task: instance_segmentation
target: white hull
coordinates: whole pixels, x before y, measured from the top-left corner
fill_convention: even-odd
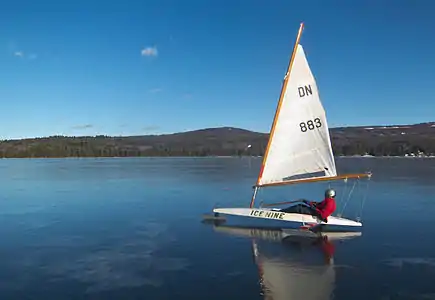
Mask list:
[[[341,226],[356,227],[361,227],[363,223],[348,219],[332,216],[328,217],[328,222],[326,223],[311,215],[294,213],[290,213],[280,212],[279,209],[269,208],[217,208],[213,209],[214,214],[215,213],[238,216],[250,217],[254,218],[265,219],[269,219],[287,222],[294,222],[306,224],[318,225],[322,224],[327,225]]]

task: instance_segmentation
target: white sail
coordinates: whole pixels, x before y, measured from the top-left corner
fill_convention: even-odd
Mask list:
[[[325,111],[320,100],[317,85],[309,66],[302,46],[298,44],[288,81],[276,122],[273,136],[271,138],[269,149],[260,179],[258,183],[260,185],[282,182],[295,179],[337,176],[336,169],[329,133]]]

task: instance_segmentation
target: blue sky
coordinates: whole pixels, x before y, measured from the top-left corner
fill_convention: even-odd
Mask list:
[[[74,135],[102,134],[117,135],[164,133],[220,126],[232,126],[265,132],[269,130],[279,95],[283,78],[300,22],[306,23],[301,41],[318,84],[330,126],[400,124],[435,121],[435,19],[433,15],[435,2],[429,0],[411,1],[320,1],[199,0],[171,1],[50,1],[40,0],[3,3],[0,12],[0,138],[18,138],[59,134]]]

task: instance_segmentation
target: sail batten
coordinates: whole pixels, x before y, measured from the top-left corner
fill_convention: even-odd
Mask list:
[[[257,186],[263,186],[288,181],[296,176],[302,176],[306,178],[333,177],[337,176],[336,167],[331,144],[325,110],[321,102],[316,82],[308,63],[302,46],[298,42],[292,66],[287,83],[283,92],[279,113],[276,118],[274,129],[274,135],[270,137],[268,152],[261,171]]]

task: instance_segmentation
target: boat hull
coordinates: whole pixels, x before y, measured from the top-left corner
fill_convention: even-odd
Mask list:
[[[264,219],[268,219],[286,222],[303,223],[301,224],[307,225],[308,224],[313,226],[318,225],[328,225],[352,227],[362,227],[362,223],[360,222],[349,219],[333,216],[329,216],[327,223],[322,221],[316,217],[311,215],[294,213],[288,213],[282,212],[278,209],[270,208],[215,208],[212,212],[219,214],[248,217],[255,218]]]

